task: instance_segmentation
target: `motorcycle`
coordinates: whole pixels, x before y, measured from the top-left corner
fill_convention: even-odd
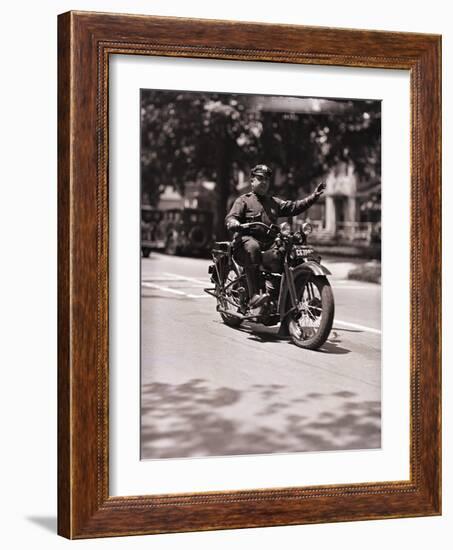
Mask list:
[[[315,350],[321,347],[327,339],[332,328],[334,316],[334,299],[332,289],[327,278],[332,273],[321,264],[321,258],[307,242],[307,237],[313,229],[309,223],[303,224],[301,231],[292,232],[289,223],[269,226],[261,222],[251,222],[239,225],[237,236],[260,234],[260,240],[269,243],[262,252],[262,264],[260,268],[260,287],[266,298],[261,306],[250,310],[246,278],[244,269],[236,260],[234,254],[234,241],[215,242],[212,252],[213,264],[208,267],[214,287],[203,289],[217,300],[217,309],[224,323],[231,327],[238,327],[245,321],[250,321],[268,326],[280,325],[279,336],[289,336],[293,343],[304,349]]]

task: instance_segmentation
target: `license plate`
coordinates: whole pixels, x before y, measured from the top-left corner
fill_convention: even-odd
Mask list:
[[[296,247],[295,250],[296,257],[306,257],[311,255],[315,251],[311,248],[306,248]]]

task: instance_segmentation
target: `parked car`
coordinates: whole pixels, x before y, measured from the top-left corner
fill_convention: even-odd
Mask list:
[[[161,249],[165,246],[165,241],[160,234],[159,222],[162,220],[162,212],[148,205],[143,205],[141,208],[141,249],[143,257],[149,257],[152,249]]]
[[[211,247],[213,234],[213,214],[209,211],[190,208],[184,209],[174,209],[163,211],[161,220],[159,224],[159,232],[163,237],[165,241],[163,246],[165,253],[172,255],[183,254],[188,254],[201,255],[209,251]]]

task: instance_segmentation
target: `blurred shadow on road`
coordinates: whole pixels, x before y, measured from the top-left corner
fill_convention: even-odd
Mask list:
[[[316,351],[323,353],[341,355],[347,354],[351,352],[351,350],[344,348],[340,346],[335,342],[332,342],[328,341],[318,350]]]
[[[254,341],[262,343],[272,343],[286,342],[290,339],[287,337],[283,337],[278,334],[278,328],[274,326],[270,327],[266,327],[265,325],[256,324],[248,322],[237,327],[229,327],[230,329],[248,334],[248,339]]]
[[[291,339],[287,336],[280,336],[277,328],[273,327],[241,325],[233,330],[235,330],[249,334],[248,339],[254,341],[262,343],[274,343],[278,342],[291,343]],[[342,341],[336,329],[331,332],[330,336],[324,345],[316,351],[331,354],[343,355],[351,352],[351,350],[340,346],[339,344]]]
[[[351,351],[350,349],[342,347],[339,345],[342,341],[336,329],[332,329],[332,330],[328,339],[318,351],[322,353],[342,355],[350,353]]]
[[[355,392],[339,391],[327,394],[310,393],[288,399],[289,389],[279,384],[263,385],[255,384],[241,391],[225,387],[214,387],[203,379],[193,379],[181,384],[151,383],[142,387],[141,430],[141,459],[280,453],[310,451],[324,451],[380,448],[381,434],[381,412],[380,401],[359,401]],[[246,417],[242,411],[245,398],[248,404]]]

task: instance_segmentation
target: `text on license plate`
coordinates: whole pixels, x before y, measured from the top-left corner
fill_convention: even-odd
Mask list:
[[[314,250],[310,248],[295,248],[295,253],[297,257],[306,257],[311,255],[312,253],[313,255]]]

